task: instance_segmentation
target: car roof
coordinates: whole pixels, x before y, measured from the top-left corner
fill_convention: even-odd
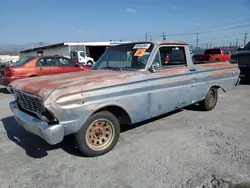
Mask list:
[[[32,57],[36,59],[43,58],[50,58],[59,57],[63,57],[68,58],[62,55],[46,55],[44,56],[29,56],[27,57]]]
[[[121,46],[135,44],[151,44],[159,46],[160,45],[188,45],[188,43],[180,41],[169,41],[165,40],[167,41],[136,41],[123,44],[115,45],[116,46],[112,46],[109,48],[114,48],[118,46]]]
[[[169,41],[165,40],[167,41],[153,41],[153,43],[160,45],[187,45],[189,44],[183,41]]]

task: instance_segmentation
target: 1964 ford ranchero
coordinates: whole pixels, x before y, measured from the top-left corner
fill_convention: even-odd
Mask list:
[[[96,156],[104,154],[113,149],[119,138],[121,127],[148,119],[189,105],[198,103],[203,110],[211,110],[216,106],[218,95],[218,87],[225,91],[230,90],[239,83],[239,72],[238,65],[227,62],[219,63],[205,62],[201,62],[194,64],[191,57],[188,45],[183,42],[165,42],[136,42],[119,45],[108,48],[107,50],[90,70],[82,72],[68,73],[57,75],[44,76],[19,80],[12,82],[7,89],[16,97],[14,101],[10,103],[10,107],[18,123],[26,130],[41,137],[50,144],[56,144],[62,141],[65,135],[75,134],[76,140],[76,144],[84,156]]]

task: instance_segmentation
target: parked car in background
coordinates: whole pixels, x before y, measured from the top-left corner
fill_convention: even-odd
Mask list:
[[[26,57],[13,64],[5,66],[0,67],[0,85],[5,86],[6,86],[14,80],[23,78],[39,76],[44,75],[57,74],[69,72],[73,72],[85,70],[91,68],[88,66],[80,65],[80,64],[68,58],[61,56],[42,56],[40,57],[34,56],[30,57]]]
[[[238,52],[234,54],[231,56],[230,61],[232,63],[237,63],[240,70],[240,77],[245,78],[250,80],[250,50],[245,50]]]
[[[197,61],[202,61],[203,63],[203,61],[207,62],[205,61],[216,62],[222,62],[229,61],[231,54],[231,52],[225,49],[221,48],[213,48],[211,49],[206,49],[203,55],[193,55],[193,56],[196,62]]]
[[[96,156],[104,154],[110,151],[116,144],[119,138],[121,127],[146,120],[189,105],[199,103],[201,109],[207,111],[211,110],[216,106],[218,97],[218,88],[223,88],[223,92],[231,89],[239,83],[239,72],[238,65],[227,62],[194,64],[191,57],[188,44],[181,42],[165,42],[137,42],[114,46],[110,47],[99,59],[89,71],[78,72],[74,74],[66,74],[45,76],[32,79],[17,80],[11,83],[8,88],[10,92],[14,95],[16,100],[10,103],[10,107],[18,123],[28,131],[39,136],[52,145],[61,142],[66,135],[75,134],[76,144],[84,156]]]

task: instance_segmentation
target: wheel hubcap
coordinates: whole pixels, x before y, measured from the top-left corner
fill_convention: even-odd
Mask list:
[[[113,124],[109,121],[105,119],[99,119],[95,121],[94,121],[89,127],[87,131],[86,138],[87,143],[90,148],[94,150],[102,150],[106,148],[111,144],[114,137],[114,128]]]
[[[215,95],[213,91],[210,91],[208,95],[208,102],[209,106],[212,106],[215,100]]]

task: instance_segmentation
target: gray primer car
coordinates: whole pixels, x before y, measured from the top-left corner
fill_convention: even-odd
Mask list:
[[[222,88],[225,91],[230,90],[239,83],[239,72],[238,65],[227,62],[207,63],[199,62],[198,64],[194,64],[190,55],[189,46],[183,42],[165,42],[138,42],[119,45],[111,47],[106,51],[91,69],[87,71],[29,78],[15,81],[10,84],[8,88],[10,92],[14,95],[15,100],[10,103],[10,107],[16,119],[21,126],[28,131],[39,136],[45,140],[50,144],[56,144],[62,141],[65,135],[75,134],[76,140],[76,144],[84,156],[96,156],[104,154],[110,151],[116,144],[119,138],[121,127],[143,121],[189,105],[199,103],[202,110],[211,110],[216,106],[218,95],[218,88]]]

